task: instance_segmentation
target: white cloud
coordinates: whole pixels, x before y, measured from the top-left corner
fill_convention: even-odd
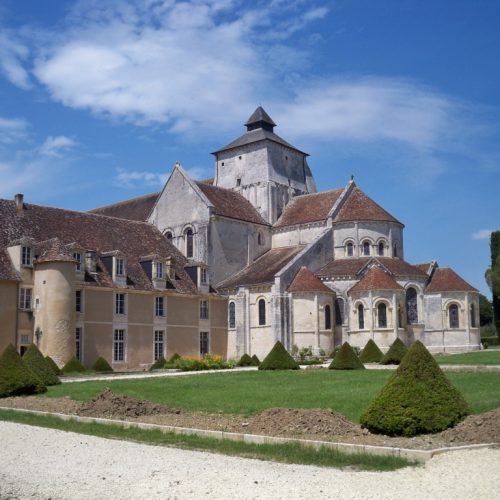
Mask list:
[[[57,157],[61,157],[63,153],[75,147],[77,143],[72,139],[68,137],[64,136],[49,136],[44,142],[41,146],[39,150],[40,154],[44,156]]]
[[[478,231],[472,234],[472,239],[476,240],[480,240],[489,239],[493,231],[488,229],[481,229],[483,230],[478,230]]]
[[[115,184],[122,188],[150,187],[158,189],[163,186],[168,178],[168,173],[163,173],[163,174],[145,171],[129,171],[121,168],[117,168],[117,174],[114,178]]]
[[[28,57],[29,51],[25,45],[17,41],[13,33],[4,29],[0,33],[0,70],[9,81],[20,88],[27,89],[30,87],[29,76],[23,65],[23,61]]]
[[[9,144],[20,141],[26,137],[27,131],[29,125],[27,121],[23,119],[15,118],[13,119],[0,117],[0,143]]]

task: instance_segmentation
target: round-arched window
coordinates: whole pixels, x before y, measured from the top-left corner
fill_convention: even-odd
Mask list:
[[[260,299],[258,302],[258,322],[259,326],[262,326],[266,324],[266,304],[265,299]]]
[[[418,323],[418,310],[417,291],[414,287],[409,287],[406,292],[406,298],[407,320],[408,324],[414,324]]]
[[[325,319],[324,317],[325,326],[325,330],[330,330],[331,328],[331,309],[330,305],[325,305],[324,310]]]
[[[387,328],[387,307],[385,303],[381,302],[382,303],[379,303],[377,307],[378,327],[381,328]]]
[[[370,254],[370,242],[366,241],[363,244],[363,255],[365,256],[369,256]]]
[[[170,231],[166,231],[165,234],[165,238],[170,242],[172,242],[173,238],[173,233]]]
[[[344,321],[344,311],[345,303],[343,298],[338,297],[335,301],[335,321],[336,325],[340,326],[343,325]]]
[[[456,304],[451,304],[449,308],[449,322],[450,328],[459,328],[459,312],[458,305]]]
[[[185,240],[185,250],[186,256],[187,258],[191,258],[193,257],[194,249],[194,244],[193,231],[191,228],[187,228],[184,232]]]
[[[385,247],[384,242],[380,241],[378,245],[378,255],[380,256],[384,256],[385,251]]]
[[[347,256],[353,256],[354,254],[354,246],[352,242],[348,242],[346,246],[346,250]]]
[[[364,308],[363,304],[359,304],[358,307],[358,326],[360,330],[364,329],[365,325],[364,320]]]
[[[236,325],[236,317],[235,302],[230,302],[229,305],[229,321],[228,321],[230,329],[234,329]]]

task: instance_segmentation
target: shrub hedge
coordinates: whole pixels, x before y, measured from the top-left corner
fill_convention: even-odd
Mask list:
[[[86,369],[76,357],[72,357],[63,367],[62,370],[63,374],[76,373],[82,373],[86,372]]]
[[[115,371],[113,369],[106,359],[102,357],[98,357],[92,366],[92,369],[100,373],[107,372],[111,372]]]
[[[225,361],[222,356],[212,355],[207,355],[202,358],[190,356],[180,357],[173,363],[173,367],[185,371],[198,371],[205,370],[226,369],[230,369],[234,367],[233,363],[229,361]]]
[[[39,377],[44,385],[49,386],[57,385],[61,383],[60,379],[54,372],[52,368],[39,350],[35,344],[31,344],[22,356],[22,360],[25,366],[26,366]]]
[[[182,357],[177,353],[174,353],[170,359],[169,359],[168,363],[173,363]]]
[[[359,359],[355,352],[348,342],[345,342],[341,347],[337,353],[329,366],[329,369],[344,370],[365,369],[364,365]]]
[[[55,362],[50,356],[46,356],[45,358],[48,364],[56,375],[58,375],[58,376],[62,374],[62,371]]]
[[[246,353],[242,355],[242,356],[236,365],[236,366],[241,367],[250,366],[254,366],[254,362],[252,358],[247,354]]]
[[[37,375],[24,364],[19,354],[13,345],[9,344],[5,349],[0,357],[0,397],[5,397],[26,394],[34,394],[44,392],[46,387]]]
[[[254,365],[258,367],[260,364],[261,363],[258,357],[254,354],[252,357],[252,358]]]
[[[408,351],[408,350],[404,343],[398,338],[397,338],[390,347],[386,354],[382,358],[379,363],[385,365],[392,364],[399,365],[401,361],[405,355]]]
[[[258,370],[296,370],[300,369],[299,365],[296,362],[288,352],[279,340],[274,346],[269,353],[264,359],[259,366]]]
[[[150,371],[161,369],[165,368],[165,366],[167,363],[166,359],[162,356],[161,356],[154,362],[150,368]]]
[[[412,436],[420,434],[439,432],[460,422],[469,412],[469,408],[463,397],[449,381],[433,357],[420,341],[416,341],[402,360],[398,368],[379,393],[372,401],[360,419],[361,424],[372,432],[395,436]]]
[[[370,339],[365,346],[360,354],[359,358],[362,363],[379,363],[383,356],[383,353],[374,341]]]

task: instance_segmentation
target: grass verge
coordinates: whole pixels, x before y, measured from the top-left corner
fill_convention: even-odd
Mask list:
[[[398,457],[371,455],[363,453],[354,453],[350,454],[323,447],[317,450],[295,443],[271,444],[256,444],[227,440],[177,434],[170,432],[164,433],[159,430],[130,428],[126,429],[116,425],[112,425],[61,420],[56,417],[24,413],[13,410],[0,410],[0,420],[95,436],[103,438],[124,440],[153,445],[166,446],[199,451],[207,451],[227,455],[286,463],[342,468],[348,467],[359,470],[382,471],[389,471],[409,466],[417,466],[417,462]]]

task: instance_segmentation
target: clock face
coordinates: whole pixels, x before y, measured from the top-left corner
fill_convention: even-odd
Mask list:
[[[60,334],[68,334],[70,330],[70,321],[66,319],[60,319],[56,324],[56,331]]]

